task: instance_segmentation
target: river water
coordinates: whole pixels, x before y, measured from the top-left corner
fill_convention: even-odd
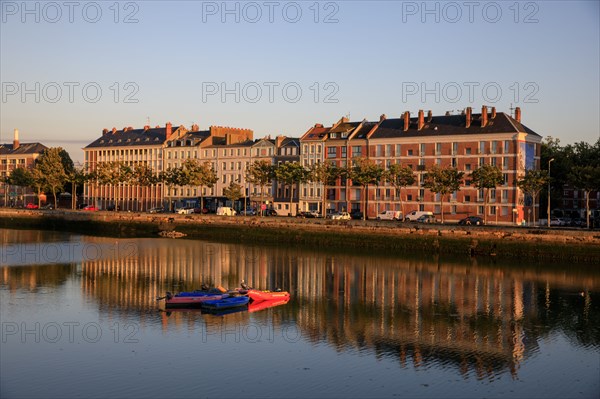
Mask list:
[[[373,254],[323,252],[304,249],[167,239],[115,239],[36,231],[0,230],[0,317],[2,332],[0,351],[0,394],[1,398],[47,397],[274,397],[279,398],[344,397],[557,397],[597,398],[600,394],[600,274],[596,265],[501,264],[488,259],[388,256]],[[288,304],[265,309],[255,308],[225,315],[204,314],[198,310],[166,311],[156,298],[168,291],[193,290],[203,283],[236,288],[242,279],[255,288],[289,290],[292,296]]]

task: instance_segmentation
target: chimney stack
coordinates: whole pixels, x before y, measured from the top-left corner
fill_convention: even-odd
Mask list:
[[[19,138],[19,132],[17,128],[15,128],[14,131],[13,149],[14,150],[18,149],[20,145]]]
[[[342,123],[346,123],[349,122],[349,118],[348,118],[344,116],[343,118],[342,116]]]
[[[199,131],[199,126],[197,124],[193,124],[191,128],[192,133],[193,132],[195,132]]]
[[[427,121],[429,123],[431,123],[432,119],[433,115],[432,117],[432,111],[430,110],[428,110]]]
[[[286,137],[282,135],[278,135],[276,138],[276,147],[277,149],[280,148],[283,142]]]
[[[471,123],[472,108],[471,107],[467,107],[466,110],[466,128],[469,128]]]
[[[150,129],[150,126],[149,125],[145,125],[144,128],[144,132]]]
[[[166,125],[166,140],[169,140],[172,134],[172,126],[171,122],[167,122]]]
[[[117,131],[116,127],[113,127],[112,130],[112,134],[115,134]]]
[[[491,119],[495,119],[496,115],[496,108],[494,107],[492,107],[491,114]]]
[[[424,125],[424,112],[423,110],[419,110],[418,115],[418,130],[422,130],[422,129]]]
[[[487,108],[486,106],[482,106],[481,117],[481,127],[485,127],[487,126],[488,118],[487,112]]]
[[[381,122],[387,119],[386,114],[382,114],[380,117],[380,122]]]
[[[404,116],[404,131],[408,131],[410,123],[410,113],[409,111],[405,111]]]
[[[520,123],[521,121],[521,111],[520,107],[516,107],[515,110],[515,120]]]
[[[108,129],[104,128],[102,131],[102,136],[103,136],[107,134],[108,134]]]

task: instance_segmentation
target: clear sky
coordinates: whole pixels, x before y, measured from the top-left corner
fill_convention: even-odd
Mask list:
[[[166,124],[207,126],[218,125],[252,128],[256,137],[283,135],[298,137],[315,123],[331,124],[349,113],[351,120],[377,120],[381,114],[397,118],[405,111],[432,110],[434,115],[471,106],[479,113],[482,105],[495,106],[502,113],[520,105],[523,123],[541,135],[558,137],[563,144],[584,141],[592,143],[600,137],[600,10],[598,1],[497,1],[417,2],[407,1],[282,1],[232,2],[181,1],[89,2],[85,1],[29,2],[1,0],[0,75],[2,86],[0,130],[2,143],[12,141],[14,127],[19,129],[21,142],[39,141],[49,146],[64,146],[75,160],[82,160],[81,148],[101,135],[102,128]]]

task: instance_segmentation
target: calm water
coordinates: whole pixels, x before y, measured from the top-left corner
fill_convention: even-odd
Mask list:
[[[600,394],[600,273],[592,266],[503,265],[467,259],[401,258],[322,253],[304,250],[164,239],[123,240],[44,232],[0,230],[0,315],[2,334],[0,357],[0,397],[277,397],[568,397],[597,398]],[[166,292],[198,288],[203,283],[235,287],[243,278],[254,288],[283,288],[293,294],[290,303],[274,308],[216,316],[193,311],[164,312],[155,299]]]

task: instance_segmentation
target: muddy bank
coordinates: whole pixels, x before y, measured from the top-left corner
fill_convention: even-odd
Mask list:
[[[152,215],[136,213],[51,211],[0,210],[0,228],[35,229],[67,231],[91,235],[127,237],[158,237],[161,232],[179,232],[185,234],[185,239],[194,238],[225,242],[236,242],[265,245],[285,245],[342,250],[375,251],[388,254],[399,253],[459,254],[507,259],[548,260],[561,260],[581,263],[600,264],[600,232],[581,230],[552,230],[531,228],[491,226],[481,227],[466,227],[454,225],[437,225],[433,226],[383,221],[336,221],[313,219],[242,217],[222,217],[211,215]]]

